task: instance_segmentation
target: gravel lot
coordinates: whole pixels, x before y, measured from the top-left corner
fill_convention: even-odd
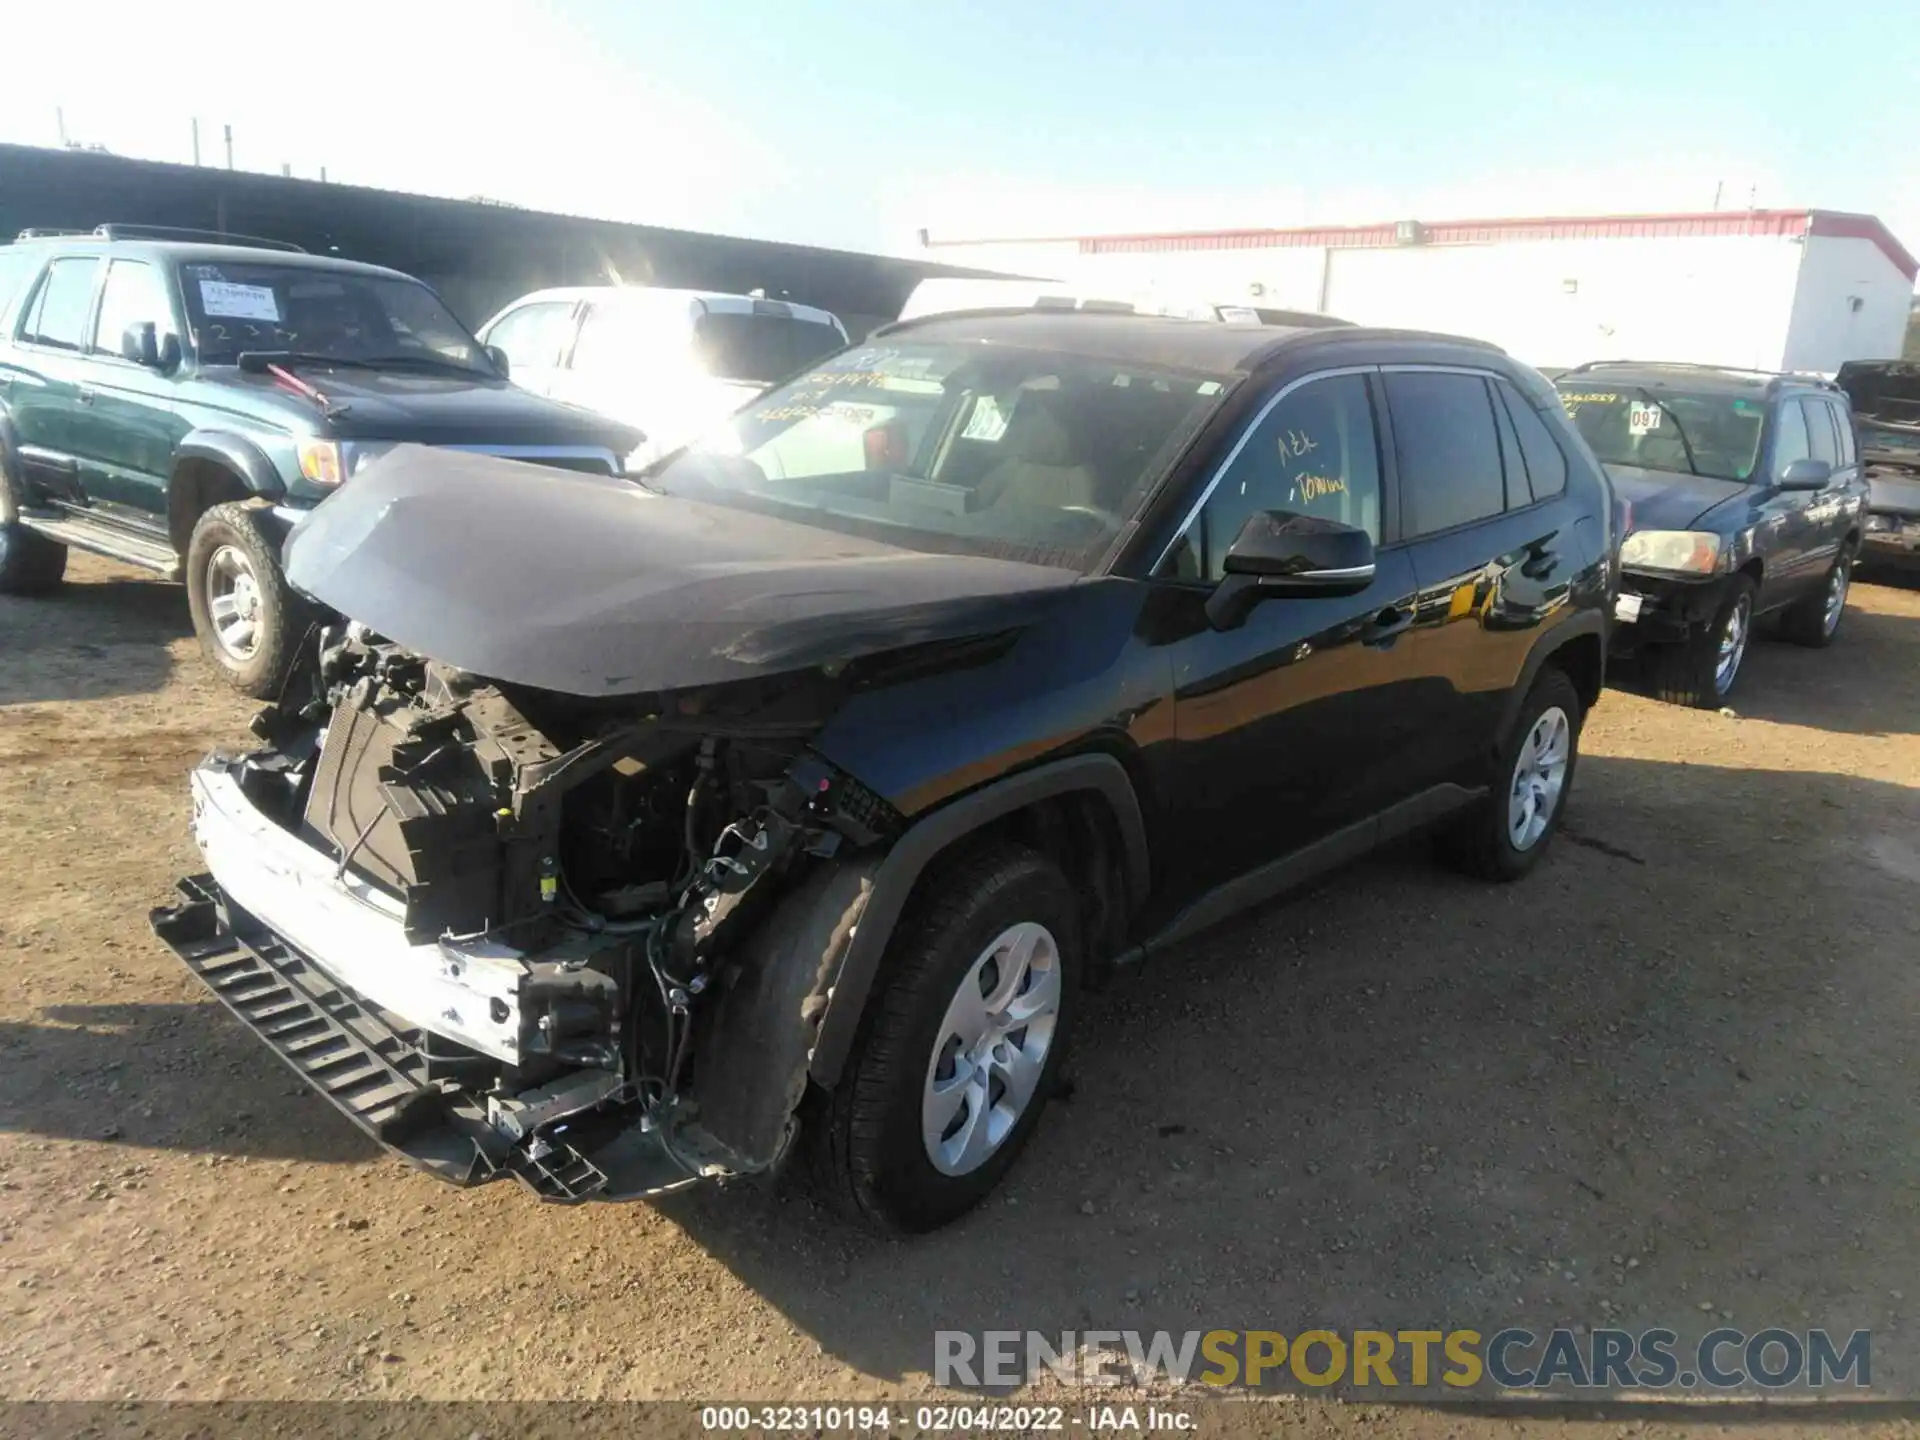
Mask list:
[[[1920,1041],[1920,592],[1862,584],[1832,652],[1757,645],[1733,715],[1677,711],[1616,687],[1591,720],[1568,824],[1549,862],[1525,885],[1490,890],[1436,869],[1410,844],[1207,940],[1094,1001],[1073,1078],[1002,1198],[946,1233],[899,1245],[845,1231],[799,1196],[743,1188],[634,1207],[541,1208],[510,1184],[461,1193],[397,1167],[290,1078],[149,935],[145,915],[198,860],[185,832],[184,771],[211,744],[243,742],[248,706],[217,687],[192,644],[182,591],[76,556],[71,587],[54,601],[0,600],[0,957],[0,1398],[922,1398],[935,1329],[1549,1327],[1553,1324],[1873,1328],[1876,1389],[1920,1396],[1920,1152],[1914,1140]],[[1479,1435],[1502,1427],[1482,1413],[1311,1400],[1262,1409],[1269,1432]],[[1567,1434],[1672,1433],[1692,1427],[1667,1407],[1564,1425]]]

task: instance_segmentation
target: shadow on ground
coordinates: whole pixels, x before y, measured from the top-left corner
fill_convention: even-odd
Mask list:
[[[881,1377],[929,1369],[936,1330],[1472,1328],[1671,1325],[1689,1343],[1711,1324],[1878,1327],[1877,1383],[1915,1389],[1920,1372],[1897,1287],[1920,1274],[1920,1159],[1910,1138],[1920,1079],[1909,1061],[1920,1003],[1909,938],[1920,792],[1837,775],[1729,770],[1590,756],[1570,818],[1584,844],[1562,845],[1526,883],[1489,889],[1436,870],[1417,845],[1385,855],[1165,961],[1089,1004],[1077,1042],[1074,1098],[1054,1108],[1002,1194],[950,1230],[902,1243],[866,1238],[801,1199],[697,1191],[661,1207],[834,1357]]]
[[[99,578],[71,581],[49,597],[0,597],[0,705],[89,700],[155,691],[165,685],[174,668],[168,644],[192,633],[184,588],[157,580],[126,577],[116,570]]]
[[[1829,649],[1811,649],[1783,641],[1764,623],[1748,651],[1728,705],[1738,716],[1843,733],[1877,735],[1920,733],[1920,674],[1912,660],[1920,633],[1920,615],[1902,613],[1896,596],[1873,587],[1856,586],[1841,629]],[[1608,683],[1644,696],[1650,693],[1639,658],[1610,664]]]
[[[219,1005],[209,999],[205,1003],[49,1006],[32,1023],[0,1022],[0,1130],[73,1140],[111,1141],[141,1148],[323,1162],[365,1161],[378,1150],[281,1065]]]

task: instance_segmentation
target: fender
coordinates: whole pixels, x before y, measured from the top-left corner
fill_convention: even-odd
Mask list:
[[[1560,623],[1529,652],[1520,676],[1504,704],[1495,742],[1495,746],[1504,746],[1526,698],[1546,661],[1574,639],[1590,635],[1599,637],[1601,654],[1601,682],[1604,686],[1608,640],[1608,616],[1598,608],[1582,608]]]
[[[238,476],[252,494],[275,501],[284,497],[285,483],[275,466],[251,440],[232,432],[207,429],[190,432],[175,449],[173,471],[176,477],[184,461],[201,460],[217,464]]]
[[[1094,792],[1106,800],[1118,824],[1127,873],[1128,892],[1136,904],[1146,895],[1150,874],[1148,842],[1139,801],[1125,768],[1111,755],[1091,754],[1057,760],[1003,778],[933,811],[910,827],[886,854],[873,876],[863,912],[829,996],[808,1070],[813,1080],[829,1090],[838,1082],[888,943],[920,875],[941,852],[998,819],[1043,800],[1081,791]]]

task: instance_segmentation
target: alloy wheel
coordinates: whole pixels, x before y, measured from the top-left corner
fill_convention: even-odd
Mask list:
[[[1529,731],[1516,762],[1509,791],[1509,838],[1515,850],[1525,852],[1539,842],[1551,823],[1564,790],[1571,752],[1571,722],[1565,711],[1554,705],[1542,711]]]
[[[1825,634],[1830,635],[1835,631],[1843,614],[1850,586],[1850,557],[1843,554],[1830,574],[1826,589],[1823,626]]]
[[[1006,1142],[1035,1096],[1057,1028],[1062,992],[1061,957],[1057,940],[1045,926],[1027,921],[1004,930],[968,968],[948,1006],[937,1033],[923,1091],[922,1126],[926,1152],[936,1171],[958,1177],[978,1169]]]
[[[208,615],[212,623],[215,639],[222,651],[235,661],[244,663],[252,659],[259,647],[262,605],[261,588],[252,563],[243,551],[233,546],[221,546],[210,557],[206,571],[205,588]]]
[[[1718,694],[1724,695],[1730,688],[1738,672],[1748,645],[1751,627],[1751,596],[1742,593],[1727,618],[1720,636],[1715,672],[1715,687]]]

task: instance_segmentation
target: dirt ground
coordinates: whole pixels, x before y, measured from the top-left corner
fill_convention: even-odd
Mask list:
[[[184,772],[210,745],[243,743],[249,706],[219,688],[193,646],[181,591],[78,557],[72,586],[53,600],[0,603],[0,1399],[578,1399],[927,1397],[935,1329],[1433,1328],[1576,1325],[1872,1328],[1875,1390],[1920,1396],[1920,967],[1920,592],[1862,584],[1834,650],[1756,645],[1733,715],[1679,711],[1616,687],[1592,717],[1566,828],[1544,868],[1521,886],[1487,889],[1430,866],[1418,844],[1377,857],[1094,998],[1072,1078],[1001,1198],[945,1233],[897,1244],[843,1230],[800,1196],[742,1188],[629,1207],[542,1208],[511,1184],[461,1193],[394,1164],[282,1070],[149,934],[145,916],[198,861],[185,830]],[[1318,1397],[1260,1406],[1266,1432],[1470,1437],[1505,1427],[1485,1412],[1343,1403]],[[1521,1429],[1598,1435],[1739,1429],[1734,1412],[1662,1406],[1565,1422],[1529,1412]],[[1860,1423],[1913,1434],[1897,1415]],[[1769,1436],[1831,1429],[1767,1423]]]

